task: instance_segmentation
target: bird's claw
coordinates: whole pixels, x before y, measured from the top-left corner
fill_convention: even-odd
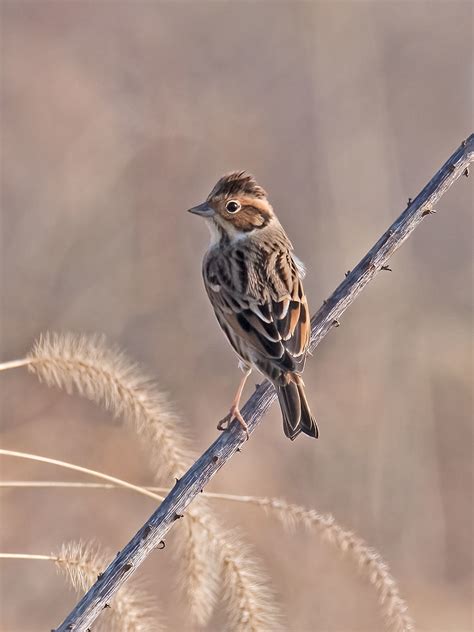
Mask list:
[[[238,408],[233,406],[228,414],[218,423],[217,428],[220,431],[228,431],[233,420],[236,419],[239,423],[242,429],[245,431],[247,441],[249,437],[248,427]]]
[[[217,429],[220,431],[228,431],[231,420],[231,416],[229,412],[223,419],[221,419],[217,425]]]

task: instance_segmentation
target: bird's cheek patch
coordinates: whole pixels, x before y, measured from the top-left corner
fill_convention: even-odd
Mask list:
[[[239,229],[244,231],[248,231],[264,226],[266,222],[264,216],[253,208],[249,207],[243,207],[239,214],[235,216],[234,225]]]

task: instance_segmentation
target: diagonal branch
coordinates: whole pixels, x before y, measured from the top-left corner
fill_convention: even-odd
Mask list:
[[[230,431],[222,434],[178,481],[158,508],[120,553],[57,629],[56,632],[85,632],[124,582],[128,579],[146,558],[158,545],[170,528],[223,465],[229,460],[246,438],[238,423],[234,422]],[[332,327],[338,324],[338,319],[371,279],[386,265],[390,257],[401,245],[424,218],[434,212],[434,206],[440,198],[462,174],[468,175],[467,168],[474,158],[474,134],[472,134],[453,154],[383,235],[322,306],[312,319],[311,351],[315,349]],[[253,432],[276,397],[275,391],[269,382],[265,381],[256,390],[242,409],[242,413],[247,422],[249,433]]]

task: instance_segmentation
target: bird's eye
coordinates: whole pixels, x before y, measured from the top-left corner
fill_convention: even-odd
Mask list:
[[[229,213],[233,213],[231,214],[238,212],[241,208],[241,203],[235,200],[231,200],[226,203],[226,209]]]

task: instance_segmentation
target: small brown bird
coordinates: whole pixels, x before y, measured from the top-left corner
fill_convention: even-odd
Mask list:
[[[246,171],[228,173],[218,181],[205,202],[188,210],[205,218],[211,233],[211,241],[203,262],[204,284],[219,323],[240,360],[239,365],[245,372],[228,415],[218,424],[221,431],[236,418],[247,433],[247,425],[239,410],[239,404],[245,382],[254,367],[272,382],[277,392],[282,413],[284,434],[292,440],[301,432],[313,437],[318,437],[318,428],[309,408],[301,378],[310,336],[310,320],[307,301],[303,288],[304,266],[294,255],[292,245],[277,218],[265,192]]]

